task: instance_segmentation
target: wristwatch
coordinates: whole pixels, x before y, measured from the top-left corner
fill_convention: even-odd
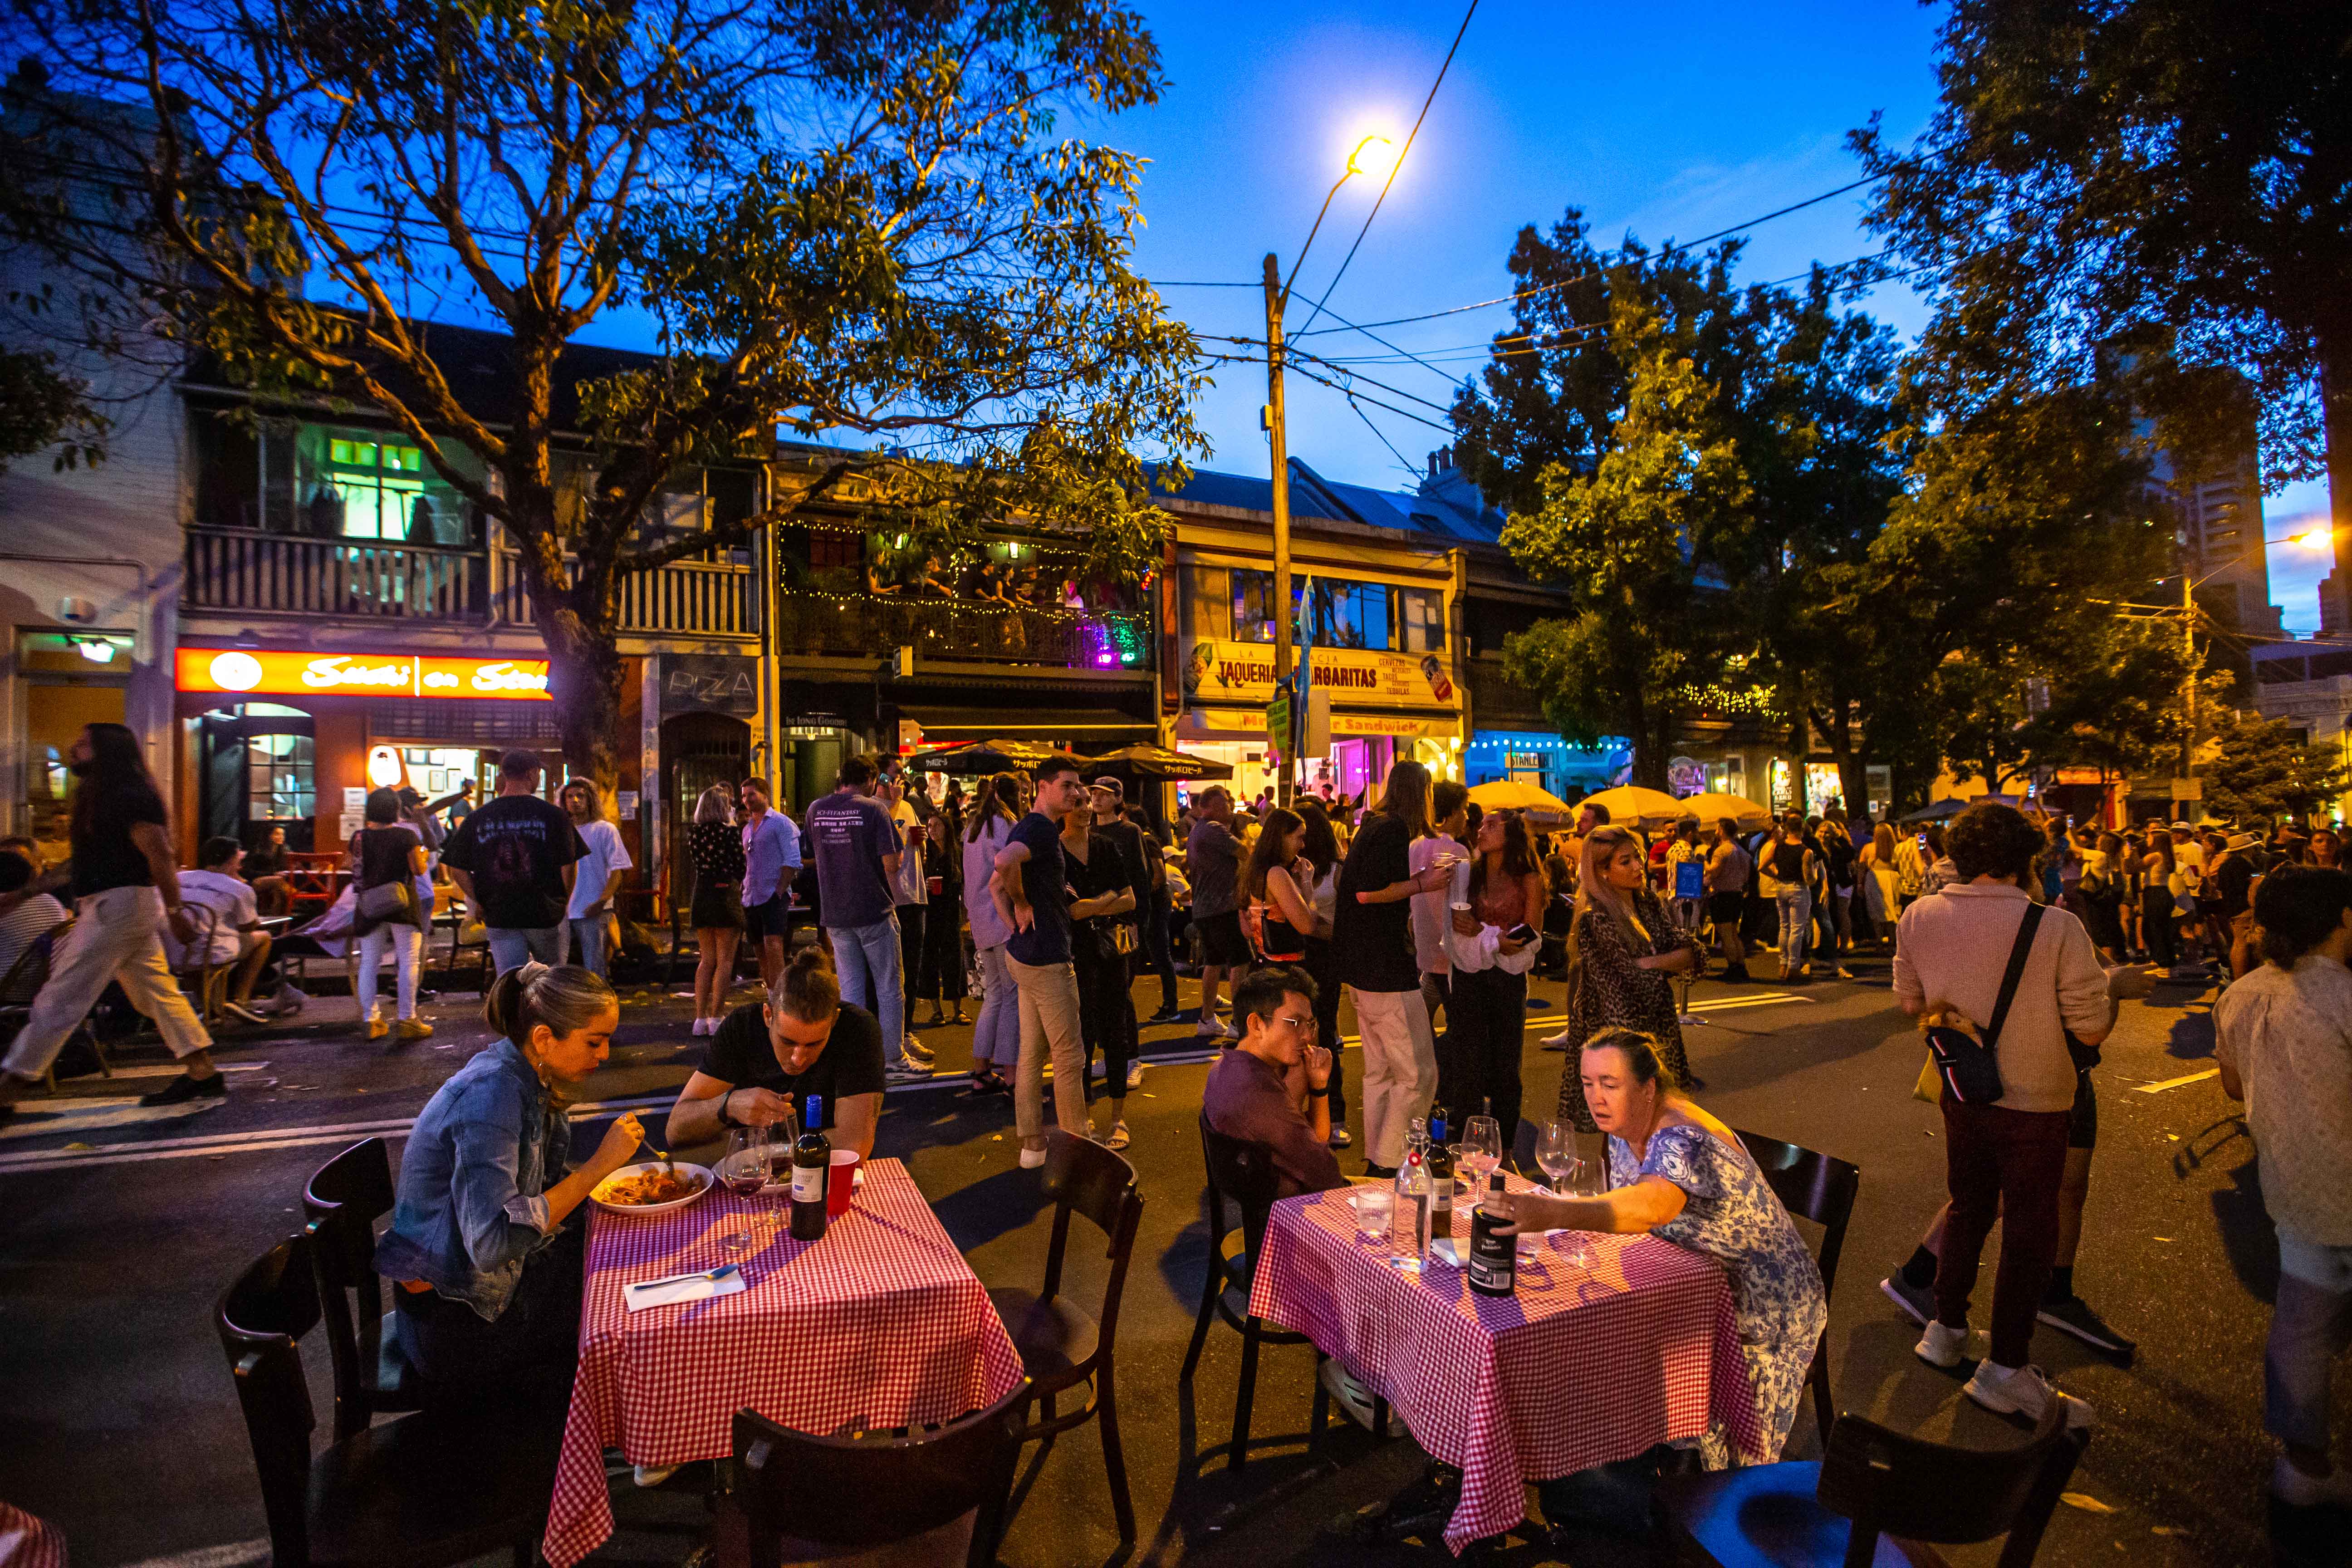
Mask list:
[[[729,1103],[735,1089],[730,1089],[720,1095],[717,1111],[718,1119],[722,1129],[731,1129],[741,1125],[731,1117],[729,1110]]]

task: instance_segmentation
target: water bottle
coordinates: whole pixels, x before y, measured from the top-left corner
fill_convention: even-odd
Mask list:
[[[1416,1118],[1410,1122],[1405,1161],[1399,1166],[1395,1184],[1396,1224],[1400,1226],[1411,1226],[1411,1256],[1418,1258],[1426,1252],[1430,1237],[1430,1215],[1433,1188],[1426,1160],[1427,1137],[1424,1121]]]

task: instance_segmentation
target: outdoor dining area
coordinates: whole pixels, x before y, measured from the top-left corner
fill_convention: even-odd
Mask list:
[[[370,1137],[320,1165],[299,1195],[304,1226],[253,1262],[220,1296],[215,1323],[244,1411],[278,1564],[385,1563],[428,1568],[498,1552],[572,1568],[614,1536],[615,1496],[677,1467],[708,1465],[698,1510],[664,1560],[715,1564],[993,1563],[1021,1509],[1052,1506],[1116,1521],[1118,1562],[1183,1501],[1139,1494],[1120,1424],[1122,1310],[1131,1280],[1158,1268],[1196,1312],[1175,1386],[1185,1439],[1176,1488],[1222,1476],[1226,1501],[1210,1532],[1238,1539],[1286,1492],[1408,1440],[1420,1480],[1354,1523],[1360,1543],[1413,1542],[1433,1563],[1549,1539],[1528,1517],[1529,1485],[1636,1461],[1663,1468],[1652,1526],[1657,1563],[1883,1563],[1939,1562],[1923,1543],[2010,1539],[2003,1563],[2026,1563],[2089,1436],[2056,1415],[2004,1451],[1949,1448],[1839,1412],[1824,1331],[1804,1379],[1813,1415],[1790,1440],[1822,1458],[1784,1463],[1762,1430],[1726,1269],[1659,1237],[1558,1231],[1516,1238],[1516,1287],[1499,1295],[1475,1288],[1464,1258],[1370,1183],[1283,1198],[1265,1147],[1219,1135],[1200,1121],[1198,1171],[1154,1173],[1181,1226],[1164,1258],[1136,1258],[1146,1201],[1135,1165],[1093,1141],[1055,1131],[1036,1191],[1049,1235],[1041,1274],[984,1280],[901,1159],[841,1154],[824,1173],[825,1222],[811,1240],[778,1151],[735,1149],[713,1169],[649,1154],[603,1181],[583,1207],[576,1363],[558,1387],[491,1390],[458,1405],[431,1402],[404,1359],[373,1258],[395,1196],[390,1149]],[[1806,1236],[1831,1286],[1862,1173],[1850,1163],[1745,1131],[1738,1138]],[[1239,1359],[1229,1432],[1193,1443],[1195,1383],[1213,1337]],[[1091,1425],[1101,1462],[1044,1505],[1031,1484],[1054,1439]],[[317,1337],[332,1375],[323,1441],[303,1350]],[[1268,1561],[1332,1561],[1329,1541],[1306,1550],[1269,1529]],[[1734,1468],[1701,1471],[1692,1447],[1709,1432],[1729,1442]],[[1309,1401],[1304,1434],[1265,1431],[1278,1390],[1280,1410]],[[1368,1393],[1345,1446],[1329,1405]],[[1284,1482],[1255,1499],[1247,1488],[1273,1458]],[[1451,1235],[1472,1236],[1467,1182]]]

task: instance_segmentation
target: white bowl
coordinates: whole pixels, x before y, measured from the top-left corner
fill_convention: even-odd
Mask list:
[[[689,1194],[663,1203],[648,1205],[618,1204],[607,1200],[604,1194],[625,1178],[639,1173],[664,1168],[665,1162],[655,1161],[629,1164],[617,1169],[591,1191],[590,1199],[606,1212],[632,1216],[659,1214],[679,1209],[698,1200],[716,1187],[717,1180],[713,1172],[708,1168],[687,1162],[675,1162],[675,1168],[678,1174],[698,1177],[702,1184]]]

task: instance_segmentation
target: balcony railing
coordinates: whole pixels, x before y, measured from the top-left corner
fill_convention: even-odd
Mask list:
[[[761,631],[757,578],[749,565],[679,560],[651,573],[639,572],[622,578],[621,630],[628,633],[755,637]],[[502,563],[499,598],[502,619],[521,627],[535,625],[535,612],[511,554]]]
[[[480,552],[387,542],[354,541],[192,527],[185,530],[185,576],[182,601],[193,608],[438,621],[482,621],[488,613],[488,557]]]
[[[1147,617],[1122,614],[1099,615],[973,605],[945,599],[838,598],[789,592],[780,596],[775,647],[778,653],[840,657],[886,657],[897,647],[913,646],[919,658],[1099,669],[1144,668],[1148,657]]]

